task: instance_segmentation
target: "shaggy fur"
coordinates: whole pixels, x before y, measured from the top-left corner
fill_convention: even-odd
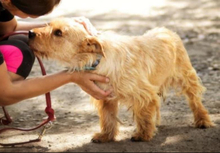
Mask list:
[[[179,36],[175,33],[165,28],[156,28],[147,32],[143,35],[139,36],[123,36],[111,33],[105,32],[97,36],[90,36],[81,25],[70,19],[64,18],[60,18],[54,20],[51,24],[43,28],[33,29],[36,34],[35,38],[30,39],[30,45],[35,51],[36,55],[43,57],[51,58],[59,61],[70,68],[70,71],[81,70],[86,66],[90,66],[96,59],[98,55],[102,55],[100,63],[92,73],[100,74],[110,78],[110,84],[96,82],[99,87],[106,90],[112,87],[114,91],[114,96],[105,100],[98,100],[91,98],[98,110],[100,119],[101,132],[94,135],[93,142],[105,142],[114,141],[118,131],[118,122],[117,115],[119,102],[128,106],[133,112],[136,123],[136,130],[131,139],[133,141],[148,141],[152,139],[156,130],[156,125],[160,123],[160,95],[165,95],[170,88],[173,88],[185,95],[188,101],[194,116],[195,126],[199,128],[208,128],[214,125],[211,121],[207,111],[201,101],[203,93],[205,89],[202,85],[197,75],[195,70],[192,66],[188,55]]]

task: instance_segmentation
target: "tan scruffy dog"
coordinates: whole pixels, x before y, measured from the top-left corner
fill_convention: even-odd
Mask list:
[[[154,135],[156,130],[156,126],[160,121],[160,95],[164,95],[170,87],[176,89],[186,96],[194,116],[195,126],[199,128],[206,128],[214,126],[210,119],[207,111],[201,101],[204,89],[191,63],[188,55],[179,36],[175,33],[165,28],[156,28],[147,32],[143,35],[139,36],[122,36],[105,32],[97,36],[90,36],[85,30],[83,26],[75,22],[71,19],[63,18],[53,20],[47,27],[35,29],[30,33],[30,45],[35,51],[36,55],[43,57],[51,58],[60,61],[70,68],[71,71],[78,70],[85,70],[87,67],[96,69],[90,72],[106,76],[110,78],[110,83],[106,84],[97,82],[97,85],[106,90],[112,87],[114,91],[114,96],[105,100],[98,100],[91,98],[98,110],[100,119],[101,132],[94,135],[93,142],[105,142],[114,141],[118,131],[118,121],[117,117],[118,109],[118,104],[124,104],[133,111],[135,122],[136,120],[136,130],[131,139],[133,141],[150,141]],[[91,66],[99,60],[101,60],[97,66]]]

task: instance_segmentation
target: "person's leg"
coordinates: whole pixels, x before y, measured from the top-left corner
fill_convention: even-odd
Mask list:
[[[33,53],[25,42],[21,40],[10,39],[5,41],[0,42],[0,51],[2,52],[5,62],[7,66],[8,71],[12,81],[16,81],[26,79],[26,78],[29,74],[31,70],[35,60],[35,57]]]

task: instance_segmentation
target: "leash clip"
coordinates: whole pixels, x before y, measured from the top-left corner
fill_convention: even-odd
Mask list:
[[[44,127],[42,131],[39,135],[38,139],[41,140],[44,135],[45,135],[46,131],[52,128],[52,122],[51,121],[47,123]]]

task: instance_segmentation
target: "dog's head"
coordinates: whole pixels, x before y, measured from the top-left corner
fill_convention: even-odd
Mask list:
[[[50,23],[50,24],[44,27],[40,28],[36,28],[30,31],[29,34],[29,44],[31,48],[35,53],[37,56],[55,59],[65,62],[65,61],[68,62],[68,59],[73,59],[77,54],[84,53],[96,53],[104,55],[103,49],[101,44],[99,40],[94,36],[90,36],[85,29],[84,26],[79,23],[75,22],[74,19],[68,18],[58,18],[54,20]]]

